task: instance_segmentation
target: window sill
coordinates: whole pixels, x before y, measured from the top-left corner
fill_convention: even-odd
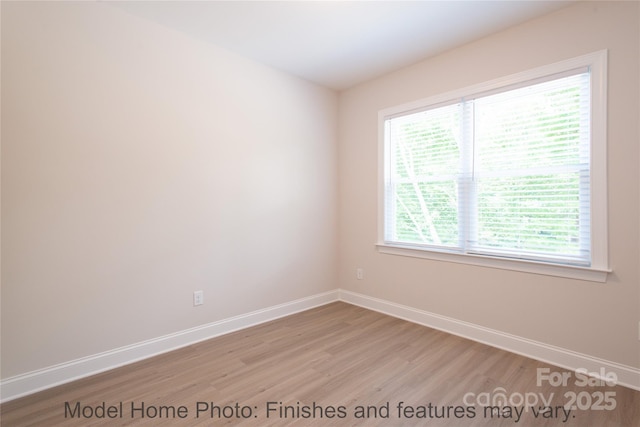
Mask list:
[[[586,267],[571,266],[524,260],[502,258],[480,255],[428,250],[411,247],[380,243],[376,244],[379,253],[420,258],[448,262],[458,263],[500,269],[524,272],[543,275],[568,278],[602,283],[606,282],[608,273],[612,270]]]

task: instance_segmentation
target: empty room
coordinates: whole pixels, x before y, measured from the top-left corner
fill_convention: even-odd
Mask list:
[[[143,425],[190,426],[581,426],[634,427],[640,425],[640,3],[633,1],[1,1],[1,327],[0,426],[90,426]]]

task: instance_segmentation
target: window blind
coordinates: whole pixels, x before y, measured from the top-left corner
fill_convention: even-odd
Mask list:
[[[453,251],[582,265],[590,265],[590,73],[587,67],[479,95],[472,95],[430,108],[385,119],[385,185],[384,238],[387,243],[400,243]]]

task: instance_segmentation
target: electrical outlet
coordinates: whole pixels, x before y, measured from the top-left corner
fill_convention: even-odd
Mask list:
[[[199,291],[195,291],[193,295],[193,302],[194,306],[202,305],[204,302],[204,298],[203,291],[201,290]]]
[[[359,280],[363,280],[364,276],[364,272],[362,268],[357,268],[356,271],[356,278]]]

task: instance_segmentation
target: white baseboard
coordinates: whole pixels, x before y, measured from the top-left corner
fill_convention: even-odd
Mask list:
[[[479,342],[530,358],[571,370],[584,369],[591,373],[599,373],[603,368],[606,374],[613,373],[617,376],[617,384],[640,391],[640,369],[597,358],[562,348],[495,330],[444,316],[349,291],[340,290],[340,300],[345,302],[449,333]]]
[[[266,322],[333,302],[338,300],[339,290],[335,290],[319,294],[229,318],[174,333],[101,353],[78,359],[6,379],[0,383],[1,397],[0,401],[4,402],[105,371],[164,353],[218,336]]]
[[[585,369],[589,372],[599,372],[602,368],[608,373],[616,373],[618,384],[640,391],[640,369],[619,364],[543,343],[444,316],[345,290],[334,290],[244,314],[142,342],[67,362],[3,380],[0,384],[0,401],[4,402],[157,355],[225,334],[340,300],[345,302],[466,338],[570,370]]]

